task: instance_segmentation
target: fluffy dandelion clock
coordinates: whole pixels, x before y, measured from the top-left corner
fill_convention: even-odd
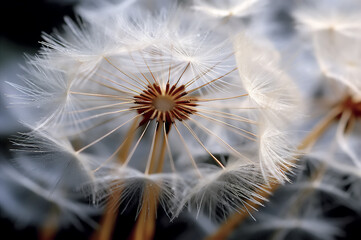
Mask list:
[[[259,105],[251,104],[250,98],[256,96],[245,83],[246,71],[267,71],[273,74],[277,71],[260,64],[255,68],[247,69],[247,58],[252,62],[254,58],[262,58],[263,52],[257,49],[249,52],[240,42],[249,41],[239,36],[228,37],[210,30],[200,22],[195,23],[190,13],[180,9],[160,9],[161,17],[145,11],[141,15],[109,16],[107,25],[98,37],[91,22],[85,24],[81,29],[70,23],[63,36],[59,34],[55,37],[46,37],[47,42],[41,56],[30,64],[29,76],[25,80],[27,86],[17,86],[24,100],[37,101],[47,112],[33,127],[34,131],[61,139],[66,139],[72,144],[73,156],[82,155],[81,162],[89,158],[89,164],[81,164],[99,190],[96,196],[101,199],[119,188],[119,202],[130,202],[137,198],[138,209],[158,202],[170,213],[178,214],[185,205],[197,205],[199,209],[205,205],[209,212],[220,210],[225,214],[229,210],[238,210],[245,198],[254,201],[262,197],[253,193],[263,181],[276,180],[282,181],[285,177],[280,168],[288,162],[293,150],[279,146],[283,141],[276,123],[279,119],[264,112],[276,110],[283,116],[295,103],[288,100],[286,90],[260,74],[252,73],[252,80],[259,84],[267,80],[265,91],[259,90],[263,100],[259,96],[255,101]],[[113,31],[125,34],[109,40],[105,37],[113,26]],[[91,59],[93,43],[96,57]],[[72,64],[57,64],[61,59]],[[84,46],[79,45],[82,38],[86,39]],[[156,37],[150,41],[142,36]],[[52,96],[60,96],[60,101]],[[128,25],[118,24],[125,21]],[[42,92],[50,87],[51,91]],[[268,129],[265,135],[262,129]]]
[[[344,1],[331,7],[332,13],[341,16],[343,20],[350,20],[347,25],[350,32],[338,28],[319,32],[312,32],[314,54],[318,61],[321,70],[327,78],[337,86],[329,84],[331,89],[339,96],[326,96],[332,109],[329,109],[330,114],[334,113],[337,119],[338,125],[340,129],[336,135],[339,140],[340,145],[353,160],[357,162],[355,155],[350,149],[358,147],[350,147],[349,142],[345,140],[353,135],[353,131],[357,131],[357,125],[359,124],[361,100],[361,83],[360,79],[361,73],[359,67],[361,58],[359,33],[359,21],[355,19],[358,15],[360,2],[354,1]],[[302,11],[294,16],[303,24],[306,29],[311,27],[304,23],[300,14]],[[321,1],[323,5],[327,2]],[[350,13],[344,10],[349,9]]]

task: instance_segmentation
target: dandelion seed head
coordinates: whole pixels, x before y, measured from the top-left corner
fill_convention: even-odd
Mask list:
[[[201,22],[194,22],[191,13],[179,7],[153,12],[149,11],[115,14],[101,20],[99,24],[87,20],[79,27],[69,20],[64,34],[46,35],[42,55],[35,61],[34,68],[25,80],[27,87],[17,86],[25,100],[34,99],[42,104],[51,106],[37,124],[31,125],[33,132],[40,132],[43,137],[49,134],[54,138],[66,139],[68,151],[80,164],[94,186],[90,189],[94,202],[107,196],[117,189],[123,191],[118,202],[127,204],[136,198],[139,209],[160,200],[167,212],[178,214],[185,205],[192,203],[209,208],[209,212],[220,210],[225,213],[236,211],[245,198],[256,202],[260,196],[254,194],[262,182],[271,178],[281,182],[287,177],[281,170],[282,166],[287,166],[294,151],[283,144],[285,136],[278,131],[279,118],[275,115],[287,116],[295,102],[285,87],[288,79],[278,72],[278,56],[253,45],[243,36],[226,36],[207,27]],[[263,131],[262,126],[268,121],[274,123],[270,129]],[[53,87],[52,92],[42,93],[48,86]],[[52,93],[60,95],[60,101],[53,99]],[[57,78],[51,83],[56,73]]]

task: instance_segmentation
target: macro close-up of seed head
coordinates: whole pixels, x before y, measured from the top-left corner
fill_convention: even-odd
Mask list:
[[[356,239],[360,205],[360,120],[361,114],[360,27],[357,22],[360,11],[356,0],[339,1],[275,0],[206,1],[202,0],[84,0],[60,2],[44,1],[44,6],[69,7],[70,11],[50,29],[42,29],[36,46],[23,51],[26,55],[6,61],[11,68],[1,64],[1,105],[6,105],[3,138],[6,145],[0,155],[1,188],[0,207],[5,224],[17,223],[13,231],[19,239],[28,234],[31,239],[51,240],[69,238],[100,240],[121,239]],[[11,32],[0,38],[3,50],[11,45]],[[15,56],[20,50],[8,47],[7,54]]]

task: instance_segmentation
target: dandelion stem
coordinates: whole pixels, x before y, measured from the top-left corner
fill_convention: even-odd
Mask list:
[[[114,228],[118,213],[118,209],[115,210],[113,207],[114,205],[115,207],[118,202],[118,200],[121,194],[121,190],[117,190],[119,191],[116,191],[108,198],[106,207],[105,212],[101,220],[99,228],[97,230],[91,238],[91,240],[111,240],[114,230]]]
[[[148,122],[139,138],[138,139],[138,140],[134,146],[131,152],[130,153],[129,155],[128,153],[128,158],[125,160],[123,165],[125,166],[129,163],[131,159],[134,154],[134,153],[139,145],[139,144],[147,130],[149,126],[150,122]]]
[[[164,163],[165,156],[165,152],[167,144],[167,137],[165,131],[163,131],[163,136],[161,149],[160,151],[160,155],[159,159],[155,172],[159,173],[162,172]],[[163,128],[164,130],[164,127]]]
[[[342,107],[338,106],[333,109],[312,129],[310,133],[306,136],[298,147],[298,150],[304,152],[310,150],[314,144],[323,134],[337,118],[342,111]],[[252,208],[256,208],[260,206],[255,202],[251,201],[246,201],[246,203],[251,209],[247,207],[246,211],[241,211],[236,213],[228,218],[220,227],[216,232],[206,238],[208,240],[226,239],[238,225],[242,223],[248,216],[248,211],[252,211]],[[259,190],[255,193],[265,199],[269,198],[271,194],[277,190],[280,185],[274,183],[269,186],[266,184],[259,189],[267,189],[267,191]],[[289,171],[289,168],[283,170],[285,171]]]
[[[173,172],[176,172],[174,160],[172,156],[171,150],[169,144],[168,140],[168,136],[166,132],[166,126],[164,121],[163,124],[164,138],[165,136],[164,141],[166,145],[167,150],[170,161],[171,167]]]
[[[314,144],[319,138],[328,128],[339,115],[342,111],[342,107],[338,106],[333,109],[312,129],[310,133],[306,136],[298,147],[299,150],[305,151],[310,150]]]
[[[112,239],[113,234],[116,221],[118,214],[118,208],[114,209],[114,206],[117,206],[118,200],[121,196],[122,190],[116,190],[112,191],[112,195],[108,198],[105,212],[101,220],[99,228],[91,238],[93,240],[108,240]],[[129,130],[128,130],[126,139],[123,143],[119,151],[118,160],[119,163],[122,164],[125,162],[128,157],[129,152],[137,129],[140,116],[137,116],[134,120]]]
[[[153,139],[149,156],[145,172],[146,175],[151,174],[155,164],[156,160],[157,153],[157,149],[159,142],[159,137],[161,133],[161,128],[159,123],[157,123],[153,138]]]
[[[54,240],[57,232],[58,218],[56,213],[56,209],[57,208],[53,207],[45,221],[44,224],[40,230],[39,235],[39,240]]]
[[[136,224],[133,229],[133,232],[130,238],[132,240],[149,240],[153,238],[155,231],[155,222],[157,207],[158,205],[159,187],[154,184],[147,184],[143,196],[142,208],[138,217]],[[149,159],[145,174],[149,174],[158,173],[162,171],[164,162],[166,146],[166,134],[163,130],[165,124],[161,123],[157,123],[155,134],[153,140],[150,159]],[[162,143],[159,142],[162,141]]]
[[[155,223],[157,209],[157,205],[159,193],[159,188],[157,185],[148,183],[145,188],[142,201],[142,208],[138,217],[134,228],[129,240],[152,240],[155,232]]]
[[[136,129],[138,128],[138,124],[140,117],[140,115],[138,115],[134,120],[131,126],[126,135],[127,137],[126,141],[125,141],[123,146],[121,150],[119,151],[118,160],[119,163],[124,164],[128,156],[130,148],[132,144],[133,140],[135,136]]]

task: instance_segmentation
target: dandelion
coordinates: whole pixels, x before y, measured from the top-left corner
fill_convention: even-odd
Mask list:
[[[359,61],[359,24],[357,20],[359,16],[358,1],[317,1],[295,11],[294,15],[302,30],[310,35],[312,39],[312,54],[318,59],[319,68],[323,76],[311,76],[316,80],[322,81],[319,87],[318,95],[310,100],[310,112],[318,111],[317,116],[321,111],[324,115],[316,126],[309,134],[300,146],[303,150],[307,144],[309,149],[315,144],[314,149],[309,153],[304,166],[304,171],[294,180],[294,184],[285,187],[274,199],[270,199],[270,204],[264,213],[255,216],[260,220],[264,218],[265,222],[253,227],[245,226],[245,231],[254,228],[250,231],[271,231],[272,238],[283,239],[304,236],[322,239],[328,239],[342,236],[347,233],[341,230],[349,222],[344,218],[334,219],[328,215],[344,216],[343,209],[359,211],[359,168],[360,164],[359,153],[360,143],[359,139],[360,117],[359,111],[360,103],[359,78],[359,70],[356,66]],[[343,210],[335,212],[335,208]],[[299,65],[304,66],[305,62]]]
[[[73,155],[91,181],[93,201],[110,199],[112,205],[125,204],[125,208],[135,200],[140,220],[145,217],[155,218],[155,209],[159,203],[171,217],[176,217],[186,205],[218,217],[223,217],[232,211],[242,211],[241,205],[248,199],[255,204],[264,199],[261,195],[254,193],[265,182],[282,181],[287,178],[281,168],[289,167],[294,148],[283,145],[285,141],[284,129],[279,127],[281,122],[286,123],[286,115],[295,105],[286,88],[273,81],[283,75],[278,69],[278,63],[262,64],[268,62],[278,62],[273,57],[265,56],[260,47],[253,46],[248,38],[242,35],[226,36],[208,29],[202,22],[194,23],[189,12],[182,8],[160,9],[160,18],[149,12],[122,16],[112,15],[102,20],[103,27],[87,20],[80,28],[68,19],[64,34],[44,35],[45,43],[40,56],[30,60],[24,86],[12,84],[24,95],[17,97],[34,104],[45,112],[31,127],[34,132],[58,142],[62,139],[71,145],[61,149]],[[266,112],[277,112],[283,119]],[[258,75],[252,71],[262,71]]]
[[[360,114],[361,95],[359,78],[361,77],[360,71],[358,67],[361,57],[359,45],[360,41],[359,36],[350,33],[358,33],[358,22],[353,19],[359,15],[356,14],[359,10],[357,1],[346,1],[339,4],[335,4],[326,9],[331,13],[324,17],[330,24],[334,16],[338,16],[338,25],[344,27],[337,27],[327,30],[332,32],[324,33],[310,32],[314,38],[313,44],[314,54],[318,60],[319,66],[321,70],[330,81],[336,85],[329,84],[332,91],[336,93],[336,96],[324,96],[324,99],[328,101],[328,107],[332,110],[327,110],[334,113],[334,120],[337,120],[339,129],[335,135],[341,147],[351,158],[356,166],[359,166],[355,151],[351,146],[346,139],[353,135],[352,132],[357,130]],[[305,20],[304,10],[294,13],[299,22],[305,24],[304,28],[313,29]],[[317,18],[313,18],[315,22],[326,22],[322,21]],[[346,12],[345,9],[354,9],[350,12]],[[321,5],[326,3],[321,1]]]

